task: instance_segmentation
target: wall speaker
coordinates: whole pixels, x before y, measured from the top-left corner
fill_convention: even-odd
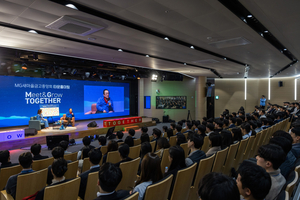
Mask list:
[[[278,82],[279,87],[283,87],[283,82],[281,81]]]

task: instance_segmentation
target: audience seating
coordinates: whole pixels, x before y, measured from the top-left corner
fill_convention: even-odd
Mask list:
[[[255,136],[251,136],[251,138],[250,136],[243,156],[243,160],[247,160],[250,156],[251,150],[253,147],[255,139]]]
[[[215,159],[216,153],[208,158],[200,160],[197,171],[196,170],[195,178],[193,186],[191,186],[189,194],[189,200],[199,200],[198,191],[198,187],[201,179],[207,174],[211,172],[212,168]]]
[[[207,136],[205,137],[204,138],[204,142],[202,148],[200,149],[206,153],[208,151],[209,147],[209,137]]]
[[[214,172],[221,173],[223,166],[225,162],[226,156],[228,152],[229,147],[228,149],[228,147],[223,150],[217,152],[216,155],[216,156],[212,170],[212,172]]]
[[[1,191],[4,187],[5,188],[7,182],[10,176],[20,173],[22,171],[22,167],[19,165],[15,166],[6,168],[1,168],[0,171],[0,189]]]
[[[64,175],[66,179],[71,179],[76,178],[77,174],[78,166],[78,161],[73,162],[69,163],[68,164],[68,169],[65,174],[66,175]]]
[[[170,162],[168,156],[169,158],[169,147],[168,149],[164,149],[164,152],[162,156],[161,163],[161,170],[164,174],[165,170],[165,167],[169,167],[168,168],[170,167]]]
[[[92,172],[94,173],[89,173],[87,181],[87,185],[85,193],[84,200],[95,200],[93,199],[97,198],[97,193],[99,190],[97,183],[98,181],[98,172]],[[79,196],[78,199],[81,199]]]
[[[134,146],[136,146],[140,144],[141,144],[141,139],[134,139]]]
[[[124,144],[124,142],[118,142],[118,147],[122,144]]]
[[[32,169],[36,171],[41,170],[47,168],[48,168],[48,166],[52,165],[52,164],[54,160],[54,158],[52,157],[44,159],[41,160],[33,161],[32,165]]]
[[[222,172],[224,174],[230,176],[231,172],[231,169],[233,165],[234,161],[238,148],[240,142],[235,143],[237,144],[232,144],[229,149],[228,152],[227,158],[223,167]]]
[[[161,157],[161,151],[157,151],[155,152],[154,152],[160,159]]]
[[[109,162],[114,164],[120,162],[121,160],[120,156],[118,151],[111,151],[113,152],[108,152],[107,157],[106,163],[107,162]]]
[[[116,190],[131,190],[134,186],[134,184],[136,180],[136,175],[139,167],[140,159],[139,157],[131,161],[121,163],[120,166],[120,168],[122,172],[122,179],[118,186]]]
[[[102,146],[100,149],[100,150],[102,154],[102,156],[107,153],[107,146]]]
[[[89,158],[85,158],[83,161],[82,170],[81,168],[81,173],[82,173],[90,169],[90,163]]]
[[[167,138],[167,132],[162,133],[163,135],[163,137]]]
[[[278,200],[289,200],[289,196],[288,192],[284,191],[286,190],[280,190],[282,191],[278,194],[277,199]]]
[[[262,137],[260,136],[262,136],[262,132],[258,132],[260,133],[257,133],[255,138],[254,143],[252,147],[252,149],[250,153],[249,158],[253,158],[257,153],[259,146],[258,147],[259,142]]]
[[[154,152],[156,141],[151,141],[153,142],[150,142],[152,149],[152,154]]]
[[[189,150],[188,145],[188,143],[182,143],[184,144],[180,144],[180,145],[183,149],[185,153],[185,157],[188,157]]]
[[[168,197],[169,192],[173,177],[173,175],[171,175],[156,183],[148,186],[146,190],[144,200],[154,200],[152,199],[159,200],[166,200]]]
[[[80,177],[77,178],[61,184],[50,186],[45,188],[44,196],[44,200],[52,200],[56,199],[63,200],[76,200],[78,196],[79,189],[80,183]]]
[[[235,158],[234,163],[232,167],[236,169],[237,169],[239,165],[242,161],[243,157],[246,147],[246,146],[248,142],[249,138],[248,138],[246,139],[245,139],[241,141],[240,142],[239,148],[238,149],[237,154]]]
[[[185,138],[187,139],[188,135],[188,133],[184,133]]]
[[[130,148],[129,154],[128,157],[134,159],[139,157],[140,155],[141,148],[141,144],[139,144],[139,145],[131,147]]]
[[[153,139],[153,135],[149,136],[149,138],[150,143]]]
[[[188,200],[190,189],[190,188],[192,184],[193,178],[195,174],[196,168],[198,163],[194,163],[193,165],[189,167],[178,171],[174,186],[171,198],[169,199],[172,200]]]
[[[71,160],[72,162],[77,160],[77,154],[79,153],[75,152],[70,154],[65,154],[64,157],[65,160]]]
[[[289,197],[290,198],[293,192],[295,186],[297,182],[299,177],[298,178],[298,173],[296,171],[292,171],[295,173],[294,178],[290,183],[289,182],[285,190],[287,193],[288,191]],[[287,181],[288,183],[288,180]]]
[[[176,142],[177,137],[176,134],[175,136],[171,136],[169,140],[170,147],[175,146],[176,146],[177,140]]]
[[[182,128],[181,133],[183,133],[187,131],[187,128]]]
[[[125,199],[123,200],[138,200],[139,194],[140,193],[136,192],[135,193],[131,195]]]
[[[16,196],[15,200],[21,200],[25,197],[29,196],[44,188],[46,185],[47,179],[48,169],[44,169],[39,171],[30,173],[29,174],[19,175],[17,179]],[[1,200],[13,200],[13,197],[9,194],[6,193],[6,190],[2,190],[4,191],[1,191]]]

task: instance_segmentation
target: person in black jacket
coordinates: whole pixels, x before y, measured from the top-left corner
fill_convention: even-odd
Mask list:
[[[121,182],[122,178],[122,172],[120,168],[111,163],[106,163],[102,165],[98,174],[98,182],[97,184],[99,188],[100,194],[95,200],[117,200],[122,199],[127,196],[129,195],[129,191],[122,190],[116,191],[115,191],[119,183]]]
[[[64,176],[65,172],[68,170],[67,165],[68,164],[66,160],[62,158],[59,158],[54,160],[51,166],[51,171],[54,178],[52,184],[47,186],[45,187],[47,187],[64,183],[70,180],[66,180]],[[44,188],[38,192],[36,197],[35,200],[43,200],[44,196],[44,194],[45,188]]]
[[[115,166],[119,167],[121,163],[131,161],[132,159],[128,157],[130,150],[128,145],[124,143],[125,144],[121,144],[118,149],[121,160],[121,161],[115,164]]]
[[[33,160],[39,160],[48,158],[48,156],[44,156],[40,155],[41,151],[41,145],[36,143],[37,144],[33,144],[31,147],[31,152],[33,155]]]
[[[0,151],[0,162],[1,164],[0,169],[3,168],[14,166],[19,164],[16,163],[14,164],[10,162],[10,152],[7,150],[3,150],[5,151]],[[1,187],[0,189],[2,189]]]
[[[81,179],[80,185],[79,194],[78,196],[83,199],[84,199],[87,183],[88,178],[89,174],[95,172],[99,171],[100,167],[99,163],[100,163],[102,156],[102,152],[96,149],[93,149],[89,151],[88,155],[90,163],[90,169],[86,171],[79,175],[79,176]]]
[[[188,167],[195,163],[199,163],[200,160],[206,158],[205,152],[201,151],[200,148],[202,147],[203,143],[203,137],[195,133],[191,132],[189,132],[188,137],[188,148],[190,149],[190,153],[188,157],[185,160],[186,166]]]

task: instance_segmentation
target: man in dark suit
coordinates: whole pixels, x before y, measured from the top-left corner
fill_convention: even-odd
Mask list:
[[[119,167],[121,163],[133,160],[134,159],[132,159],[128,157],[130,150],[128,145],[126,144],[121,144],[118,149],[121,160],[121,161],[115,164],[115,166]]]
[[[106,163],[102,165],[98,174],[98,183],[97,183],[100,192],[98,196],[95,200],[117,200],[122,199],[127,196],[129,195],[129,191],[122,190],[116,191],[115,190],[122,179],[122,172],[120,168],[111,163]]]
[[[90,173],[97,172],[99,171],[100,167],[99,163],[100,163],[102,156],[102,152],[96,149],[91,149],[88,154],[90,163],[90,169],[86,171],[79,175],[79,176],[81,179],[79,193],[79,195],[77,195],[83,199],[84,199],[87,183],[88,177]]]
[[[0,169],[3,168],[14,166],[19,164],[16,163],[14,164],[10,162],[10,152],[7,150],[3,150],[5,151],[0,151],[0,160],[1,164]],[[3,189],[2,187],[1,189]]]
[[[124,133],[122,131],[118,131],[116,135],[117,139],[118,139],[117,142],[123,142],[122,137],[123,139]]]
[[[40,160],[48,158],[48,156],[44,156],[40,155],[41,151],[41,145],[36,143],[32,145],[31,148],[31,152],[33,155],[33,160]]]

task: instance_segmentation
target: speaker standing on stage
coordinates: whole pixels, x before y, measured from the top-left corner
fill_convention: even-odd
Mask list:
[[[264,95],[262,95],[262,98],[260,100],[260,106],[263,110],[265,107],[266,99]]]
[[[43,123],[44,123],[46,129],[50,128],[49,127],[49,125],[47,119],[44,119],[42,113],[42,109],[39,109],[37,115],[37,120],[39,120]]]
[[[113,102],[111,99],[110,100],[109,93],[108,89],[104,89],[103,92],[103,97],[100,97],[97,102],[97,112],[95,113],[110,113],[114,112],[113,107]]]

